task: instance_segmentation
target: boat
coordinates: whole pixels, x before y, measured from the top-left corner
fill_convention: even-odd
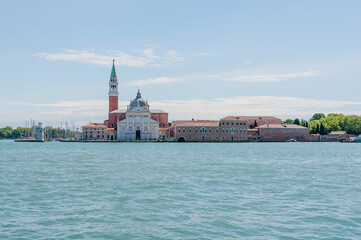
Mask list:
[[[287,142],[297,142],[297,140],[292,138],[292,139],[287,140]]]
[[[354,142],[357,143],[361,143],[361,135],[359,135],[355,140]]]

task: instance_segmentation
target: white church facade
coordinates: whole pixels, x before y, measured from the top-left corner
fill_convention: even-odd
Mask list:
[[[139,90],[138,91],[136,98],[130,102],[125,113],[125,118],[117,121],[117,140],[121,141],[125,141],[144,140],[142,141],[157,140],[159,137],[159,122],[152,119],[151,115],[151,111],[149,110],[149,106],[148,102],[143,99]]]

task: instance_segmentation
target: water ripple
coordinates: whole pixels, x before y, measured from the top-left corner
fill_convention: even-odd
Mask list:
[[[117,144],[87,143],[51,143],[37,144],[0,141],[0,239],[141,239],[358,239],[361,235],[361,174],[361,144],[316,143],[218,144],[142,144],[121,143]]]

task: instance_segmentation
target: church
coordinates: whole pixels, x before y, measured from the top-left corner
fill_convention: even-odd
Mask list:
[[[149,103],[142,98],[139,89],[136,98],[130,102],[125,113],[125,117],[123,120],[117,121],[117,140],[123,141],[136,140],[157,140],[159,137],[159,123],[151,118],[151,113],[149,109]]]
[[[109,96],[109,106],[108,119],[103,122],[105,123],[93,123],[83,126],[84,140],[91,141],[150,141],[159,140],[160,130],[168,127],[168,113],[161,110],[153,109],[151,110],[147,101],[142,98],[139,88],[134,100],[131,100],[129,104],[125,110],[118,109],[118,98],[119,94],[118,87],[118,81],[114,61],[113,59],[113,64],[110,76],[108,98]]]

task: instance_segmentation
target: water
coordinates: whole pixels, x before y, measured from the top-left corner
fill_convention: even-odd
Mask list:
[[[168,239],[356,239],[361,239],[361,144],[323,143],[137,143],[15,143],[11,141],[0,141],[0,239]]]

